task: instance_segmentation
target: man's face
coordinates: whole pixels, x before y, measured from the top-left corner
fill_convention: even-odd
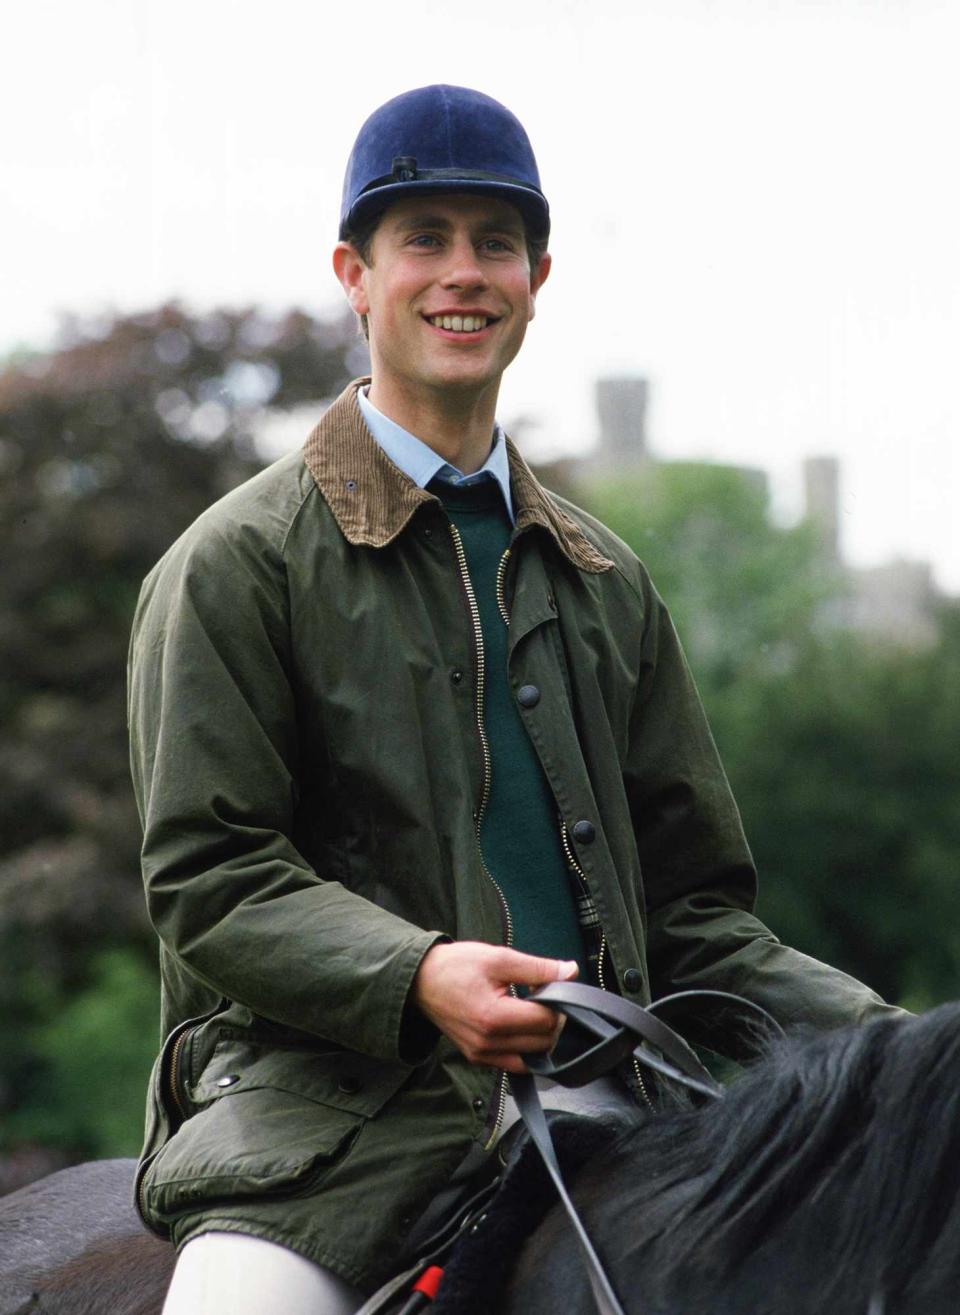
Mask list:
[[[477,393],[498,385],[503,371],[518,351],[533,313],[536,294],[550,267],[546,255],[535,272],[530,270],[522,216],[512,205],[494,198],[452,194],[405,199],[389,206],[374,233],[368,266],[361,261],[351,268],[338,269],[354,311],[367,315],[373,375],[379,386],[399,387],[408,392],[447,390]]]

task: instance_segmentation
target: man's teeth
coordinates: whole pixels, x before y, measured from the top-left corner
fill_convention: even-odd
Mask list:
[[[431,318],[431,323],[436,327],[457,332],[473,332],[486,328],[489,319],[484,316],[455,316],[435,316]]]

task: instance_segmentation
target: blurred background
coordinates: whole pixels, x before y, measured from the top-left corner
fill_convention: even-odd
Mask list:
[[[0,1192],[74,1159],[137,1152],[146,1078],[158,1042],[155,949],[140,893],[137,820],[127,772],[123,668],[139,582],[176,535],[210,502],[304,438],[331,398],[366,365],[365,351],[330,271],[343,165],[362,118],[389,95],[435,80],[477,86],[507,103],[528,126],[554,213],[554,267],[522,354],[505,379],[500,416],[549,484],[604,518],[643,557],[678,621],[762,874],[761,912],[782,938],[857,975],[891,999],[917,1009],[960,994],[960,546],[956,367],[960,313],[960,185],[955,167],[960,9],[934,0],[632,0],[527,0],[505,13],[371,0],[356,13],[288,0],[272,4],[38,0],[9,19],[0,111],[7,129],[0,187],[0,1022]]]

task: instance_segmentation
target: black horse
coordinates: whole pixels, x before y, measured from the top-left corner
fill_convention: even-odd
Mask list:
[[[718,1101],[694,1110],[653,1116],[608,1144],[577,1173],[572,1193],[628,1315],[953,1315],[960,1306],[960,1005],[946,1005],[918,1018],[880,1019],[862,1028],[778,1044]],[[173,1258],[168,1247],[140,1231],[129,1208],[131,1162],[113,1161],[62,1172],[0,1200],[0,1315],[39,1310],[64,1315],[150,1315],[159,1311]],[[511,1315],[590,1314],[594,1307],[566,1217],[552,1207],[507,1260],[501,1238],[496,1265],[487,1256],[485,1291],[441,1291],[438,1309]],[[470,1270],[470,1254],[451,1263],[450,1278]]]

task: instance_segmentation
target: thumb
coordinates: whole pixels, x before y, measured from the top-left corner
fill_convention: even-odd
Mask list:
[[[578,975],[579,969],[576,961],[567,961],[526,954],[515,951],[508,951],[510,958],[502,964],[506,976],[512,983],[534,986],[542,985],[550,982],[571,980]]]

